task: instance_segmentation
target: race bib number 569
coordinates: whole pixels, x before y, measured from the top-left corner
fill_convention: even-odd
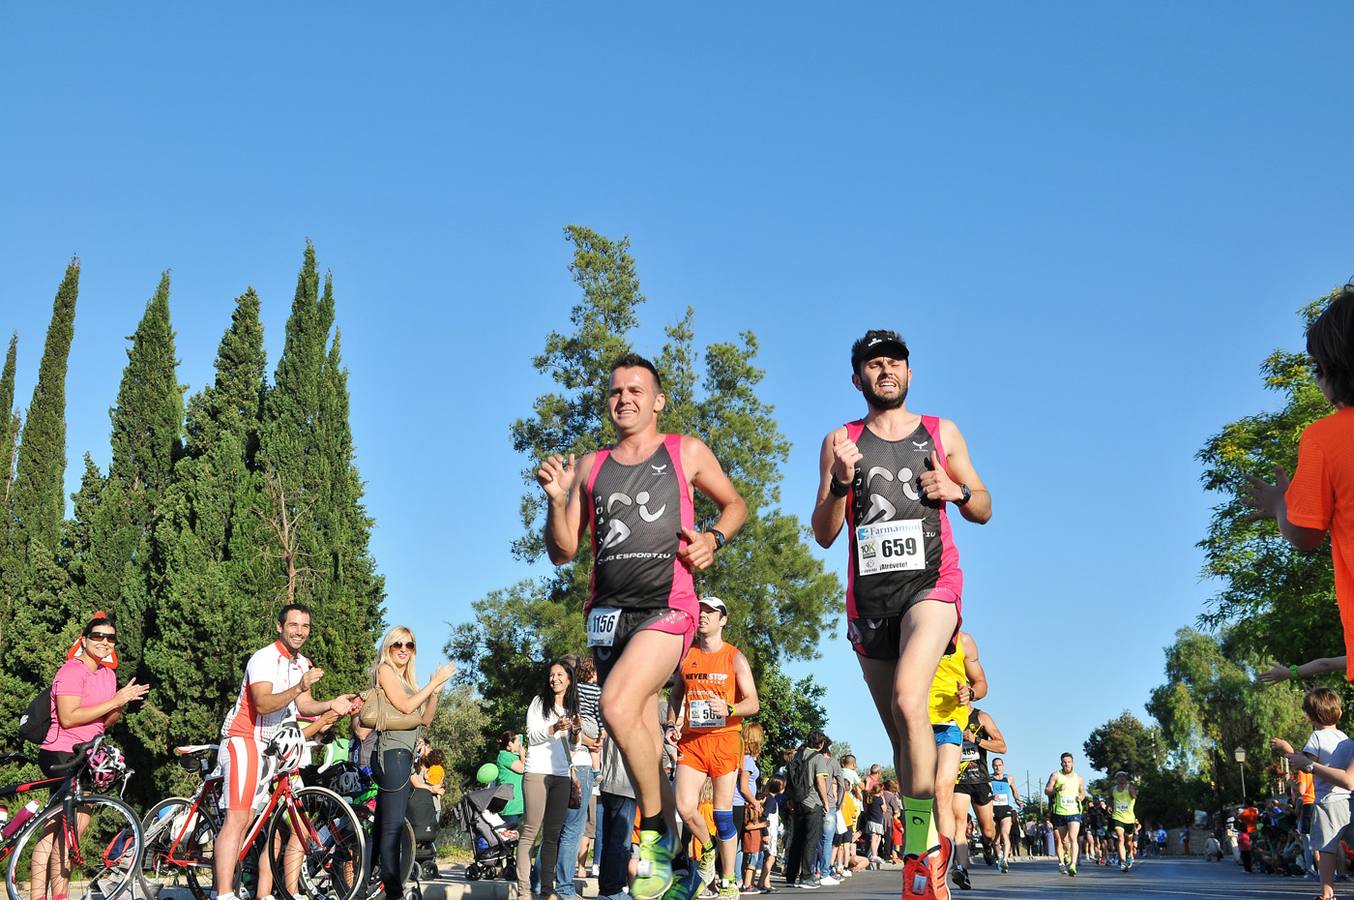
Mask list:
[[[856,532],[857,556],[857,576],[865,576],[896,571],[921,570],[925,568],[925,551],[922,519],[884,522],[857,527]]]

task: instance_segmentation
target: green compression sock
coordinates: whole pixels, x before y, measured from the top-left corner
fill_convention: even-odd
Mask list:
[[[905,855],[922,855],[940,843],[934,821],[934,800],[930,798],[914,798],[903,796],[904,820]]]

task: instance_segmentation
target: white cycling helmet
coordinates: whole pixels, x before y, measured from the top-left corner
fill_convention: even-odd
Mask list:
[[[293,771],[300,767],[305,747],[305,739],[298,724],[294,721],[287,721],[280,726],[267,745],[266,754],[276,758],[279,773]]]
[[[113,746],[101,743],[89,756],[86,770],[95,789],[104,790],[113,785],[126,769],[125,758],[121,750]]]

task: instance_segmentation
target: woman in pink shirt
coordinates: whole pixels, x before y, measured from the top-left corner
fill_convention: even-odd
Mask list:
[[[51,690],[51,726],[38,754],[38,763],[45,776],[53,777],[56,769],[75,758],[74,747],[101,734],[121,717],[124,708],[130,701],[143,699],[149,688],[133,679],[121,689],[117,688],[114,670],[117,665],[115,624],[109,615],[99,611],[84,629],[80,638],[67,654],[67,660],[57,672]],[[60,835],[56,855],[52,852],[58,841],[55,819],[52,830],[42,836],[34,848],[31,870],[33,900],[67,900],[70,869],[64,835]],[[82,813],[79,824],[80,830],[87,824]]]

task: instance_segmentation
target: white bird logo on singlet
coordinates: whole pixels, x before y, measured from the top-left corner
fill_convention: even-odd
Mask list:
[[[917,451],[924,452],[927,448],[929,441],[924,441],[920,442],[912,441],[913,445]]]
[[[897,515],[897,509],[888,499],[879,494],[870,493],[871,503],[861,524],[871,524],[875,522],[892,520]],[[912,485],[913,471],[909,468],[905,467],[897,472],[897,478],[905,495],[914,502],[920,501],[920,496]],[[866,477],[867,487],[877,475],[889,482],[895,481],[895,476],[892,470],[879,466],[869,468]]]

